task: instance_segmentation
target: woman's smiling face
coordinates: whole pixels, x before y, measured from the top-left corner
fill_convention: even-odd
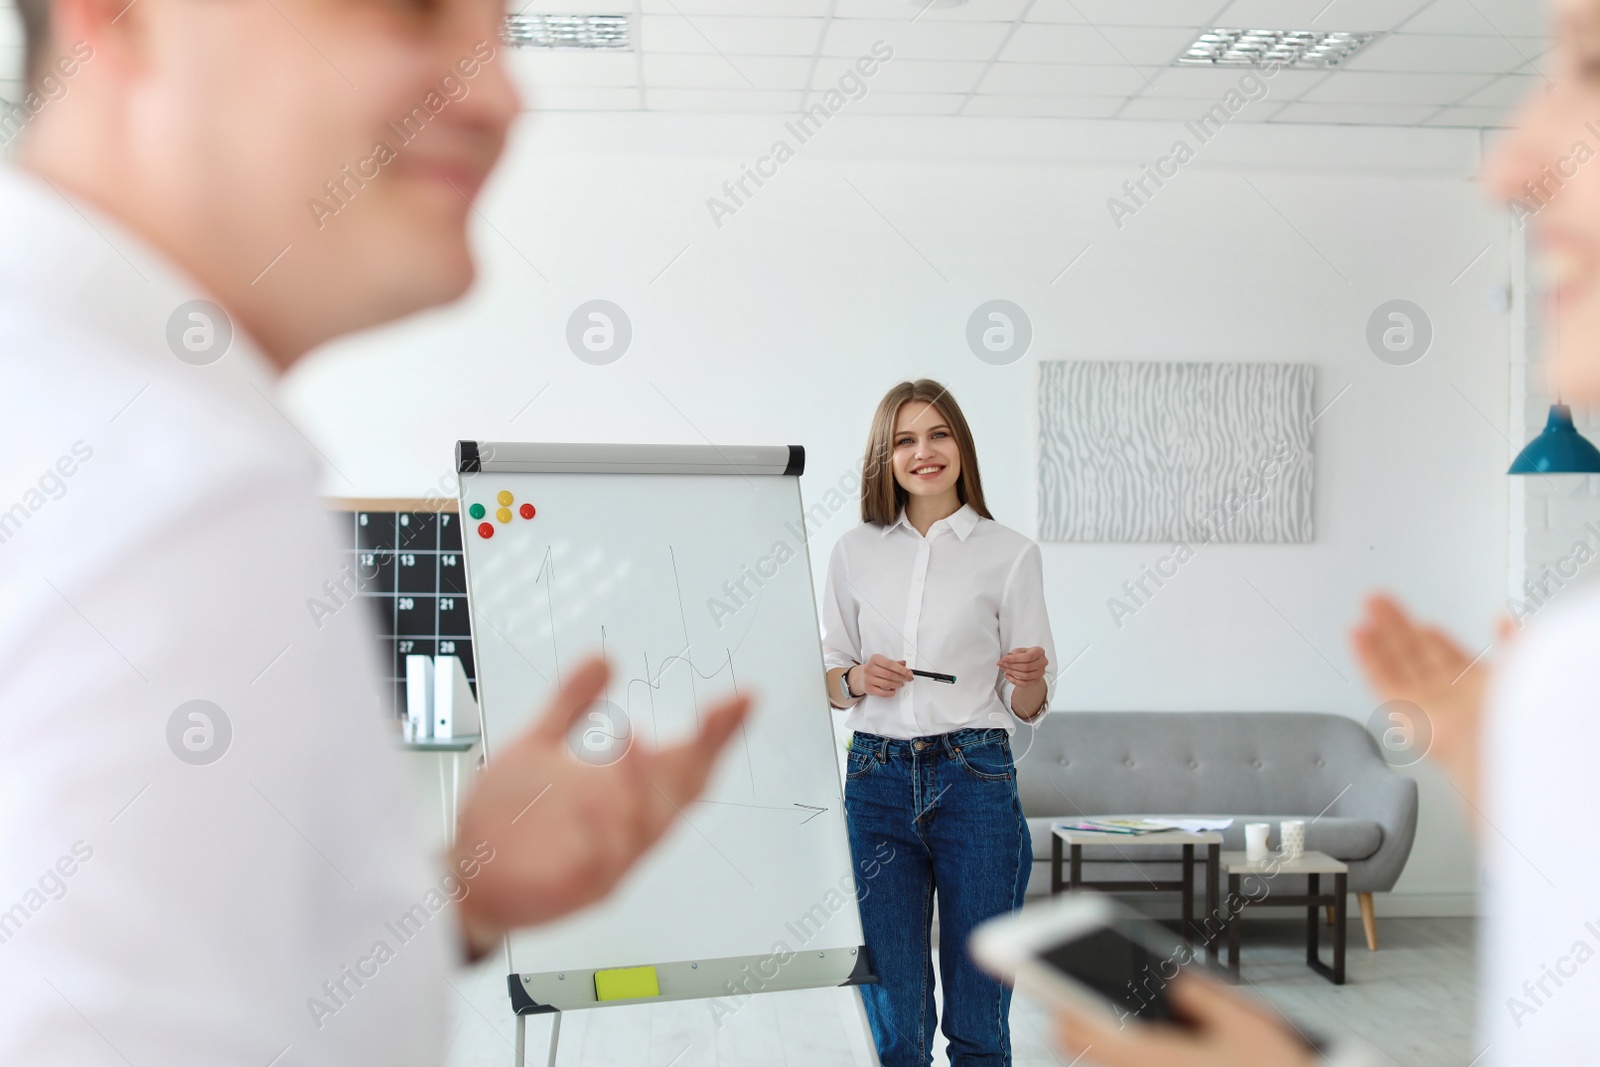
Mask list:
[[[937,407],[923,401],[913,400],[903,404],[896,415],[893,442],[893,469],[896,482],[911,495],[930,497],[953,491],[961,474],[959,449],[944,416]]]
[[[1491,157],[1484,179],[1496,197],[1520,202],[1530,214],[1538,254],[1551,302],[1545,317],[1547,363],[1553,384],[1563,398],[1589,404],[1600,403],[1600,133],[1600,19],[1600,0],[1552,0],[1555,37],[1553,84],[1541,84],[1523,105]]]

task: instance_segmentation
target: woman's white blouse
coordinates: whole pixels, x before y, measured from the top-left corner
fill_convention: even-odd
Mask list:
[[[954,685],[919,677],[901,687],[894,697],[867,696],[848,711],[846,727],[899,739],[935,735],[970,727],[1015,729],[1019,721],[1011,710],[1012,687],[996,662],[1012,649],[1039,646],[1048,657],[1046,710],[1054,693],[1057,662],[1043,595],[1041,553],[1035,542],[965,506],[931,526],[925,538],[901,514],[891,526],[864,524],[843,535],[831,555],[823,601],[823,647],[826,668],[848,667],[878,653],[914,668],[957,676]]]

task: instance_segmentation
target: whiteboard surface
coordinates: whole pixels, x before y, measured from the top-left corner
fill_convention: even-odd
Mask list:
[[[614,670],[605,698],[624,710],[636,739],[665,745],[693,731],[700,710],[736,689],[758,698],[753,714],[725,751],[702,799],[684,807],[684,818],[607,900],[564,920],[512,936],[512,972],[545,972],[770,954],[780,941],[789,951],[852,948],[864,943],[855,902],[835,739],[827,698],[797,478],[773,475],[526,473],[463,474],[461,511],[487,757],[524,727],[582,656],[603,651]],[[485,540],[465,517],[472,503],[484,504],[495,535]],[[512,492],[511,522],[496,522],[497,493]],[[533,520],[516,513],[525,502],[537,508]]]

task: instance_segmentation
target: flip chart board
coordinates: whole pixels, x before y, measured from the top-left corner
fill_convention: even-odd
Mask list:
[[[725,693],[751,691],[758,707],[722,756],[703,799],[685,806],[678,824],[609,899],[563,921],[513,935],[509,944],[513,1005],[521,1013],[663,999],[742,996],[752,992],[849,983],[868,977],[831,715],[828,707],[798,478],[805,455],[799,447],[518,444],[460,442],[461,526],[486,757],[522,730],[582,655],[602,652],[613,666],[613,681],[568,740],[574,758],[597,765],[612,761],[636,741],[663,745],[692,733],[703,711]]]

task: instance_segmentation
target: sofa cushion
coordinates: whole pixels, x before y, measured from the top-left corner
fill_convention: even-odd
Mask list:
[[[1279,843],[1278,823],[1286,818],[1303,818],[1306,823],[1306,848],[1346,862],[1362,860],[1376,853],[1383,842],[1383,831],[1376,821],[1363,819],[1308,815],[1302,816],[1233,815],[1234,824],[1223,832],[1223,850],[1244,850],[1244,825],[1249,822],[1268,822],[1273,828],[1269,841],[1275,849]],[[1182,859],[1182,845],[1134,846],[1120,849],[1114,845],[1084,846],[1084,862],[1176,862]],[[1058,818],[1028,818],[1034,860],[1049,861],[1052,855],[1052,826],[1064,820]],[[1196,860],[1204,861],[1206,852],[1204,846],[1196,846]],[[1184,815],[1185,818],[1229,818],[1227,815],[1204,816]],[[1150,818],[1180,817],[1149,814]]]

